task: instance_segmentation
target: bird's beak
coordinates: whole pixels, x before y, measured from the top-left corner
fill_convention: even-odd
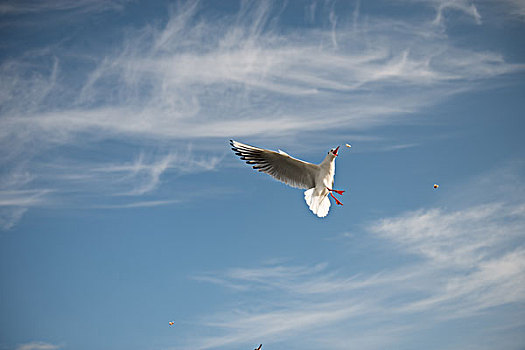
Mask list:
[[[339,146],[335,149],[334,154],[336,156],[339,154],[337,153],[340,146]]]

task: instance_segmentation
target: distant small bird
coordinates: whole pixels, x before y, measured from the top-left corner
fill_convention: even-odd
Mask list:
[[[262,344],[260,344],[258,348],[254,349],[255,350],[261,350],[262,346]]]
[[[174,323],[175,322],[171,321],[169,323],[170,326],[174,325]]]
[[[439,185],[437,184],[435,184],[433,185],[434,189],[440,188],[439,187]]]
[[[248,145],[233,140],[229,140],[233,151],[243,160],[248,164],[253,165],[254,169],[265,173],[290,186],[303,189],[307,189],[304,193],[304,198],[311,211],[319,217],[325,217],[328,213],[331,204],[328,195],[329,193],[338,205],[344,205],[331,192],[335,192],[341,195],[346,191],[336,190],[333,189],[335,170],[335,160],[339,147],[330,150],[324,160],[318,165],[306,162],[292,157],[286,153],[280,150],[277,152]]]
[[[346,147],[351,148],[351,145],[347,143],[346,146]]]

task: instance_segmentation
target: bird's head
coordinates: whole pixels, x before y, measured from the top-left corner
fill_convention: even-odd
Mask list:
[[[339,156],[338,155],[338,153],[337,153],[340,146],[336,147],[338,148],[332,149],[327,153],[333,155],[335,157]]]

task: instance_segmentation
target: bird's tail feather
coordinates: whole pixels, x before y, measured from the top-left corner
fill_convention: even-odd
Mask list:
[[[325,193],[324,195],[315,193],[315,187],[305,191],[304,196],[305,200],[311,211],[319,217],[325,217],[328,213],[330,206],[330,201],[327,195]]]

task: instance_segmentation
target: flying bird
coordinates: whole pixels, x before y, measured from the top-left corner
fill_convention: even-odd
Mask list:
[[[260,344],[258,348],[254,349],[255,350],[261,350],[262,346],[262,344]]]
[[[343,205],[333,194],[333,191],[341,195],[346,191],[336,190],[333,189],[335,170],[335,161],[339,147],[330,150],[324,160],[318,165],[303,161],[295,158],[280,150],[277,152],[248,145],[232,140],[229,141],[235,154],[258,171],[263,172],[288,185],[296,188],[307,189],[304,193],[305,200],[311,211],[319,217],[325,217],[328,213],[331,204],[328,195],[332,196],[337,205]]]
[[[169,323],[170,326],[174,325],[174,323],[175,322],[171,321]]]

